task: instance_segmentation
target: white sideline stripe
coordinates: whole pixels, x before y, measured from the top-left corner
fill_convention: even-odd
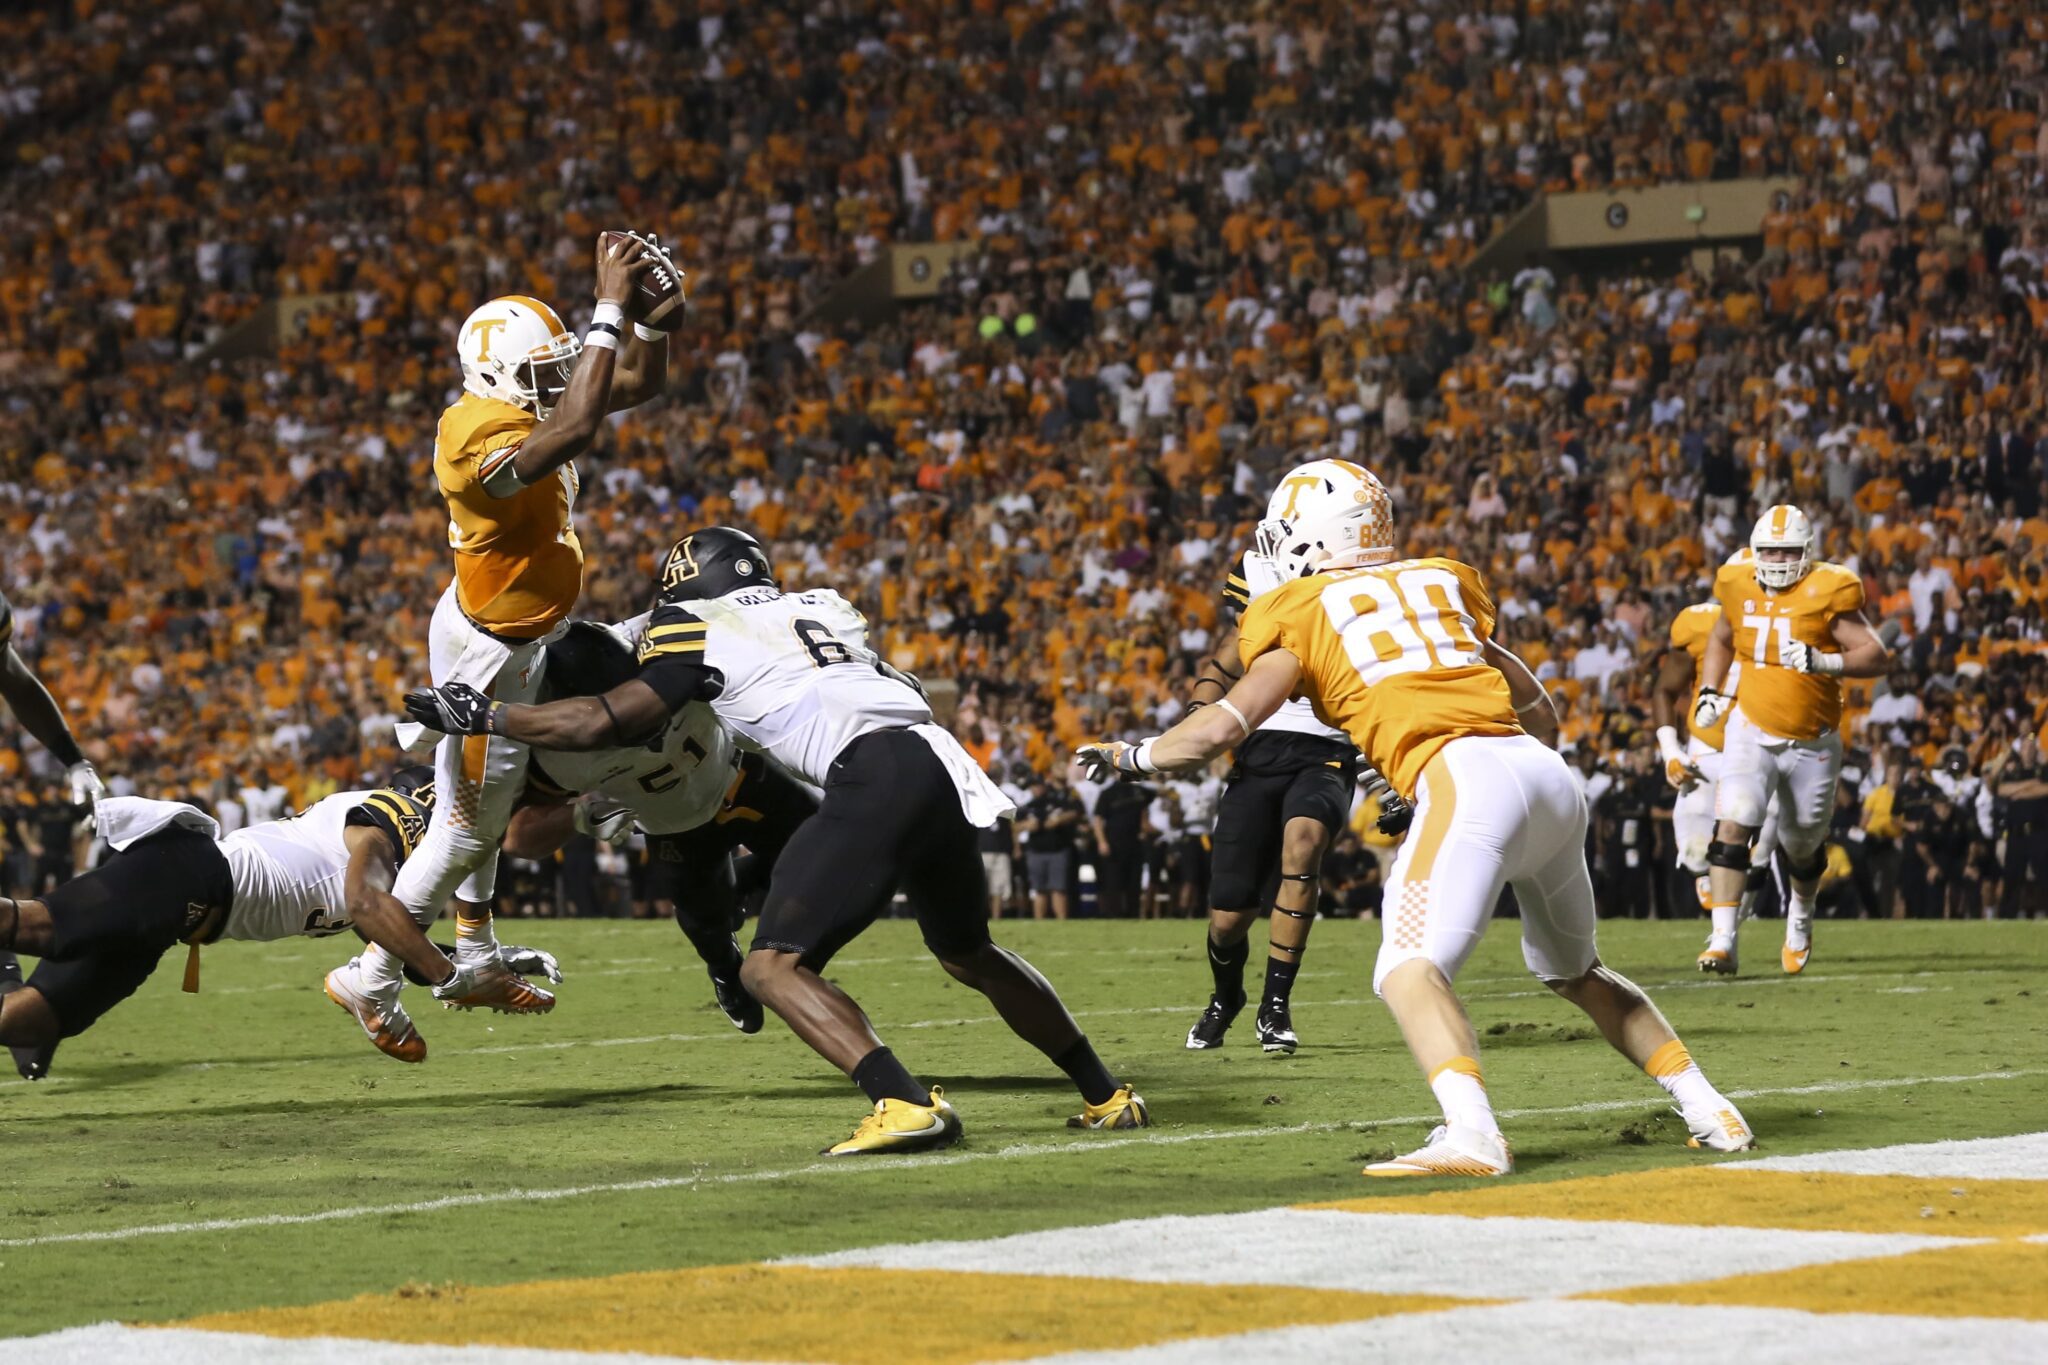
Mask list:
[[[1906,1176],[1941,1179],[2048,1180],[2048,1131],[2003,1137],[1941,1141],[1757,1159],[1731,1163],[1731,1168],[1870,1176]]]
[[[143,1365],[360,1365],[373,1361],[385,1365],[729,1365],[706,1358],[490,1346],[431,1345],[323,1337],[295,1339],[179,1328],[141,1328],[105,1323],[0,1343],[0,1365],[104,1365],[108,1361],[139,1362]]]
[[[0,1239],[0,1248],[11,1249],[70,1243],[111,1242],[146,1237],[297,1225],[511,1203],[545,1202],[597,1195],[776,1181],[810,1175],[861,1173],[921,1166],[949,1166],[1018,1158],[1114,1153],[1135,1145],[1174,1145],[1213,1141],[1263,1140],[1278,1136],[1439,1122],[1441,1116],[1434,1112],[1357,1120],[1175,1133],[1150,1133],[1110,1139],[1018,1143],[991,1150],[904,1156],[880,1164],[857,1161],[824,1161],[773,1170],[686,1175],[543,1189],[509,1189],[402,1203],[350,1206],[300,1213],[283,1213]],[[1838,1093],[1930,1085],[1999,1081],[2048,1075],[2048,1069],[2016,1069],[1957,1075],[1835,1081],[1800,1086],[1730,1090],[1726,1095],[1734,1099]],[[1551,1117],[1652,1108],[1666,1101],[1648,1096],[1638,1099],[1596,1101],[1564,1106],[1499,1110],[1501,1119]]]

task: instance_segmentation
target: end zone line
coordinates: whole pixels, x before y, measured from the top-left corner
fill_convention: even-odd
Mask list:
[[[1431,1113],[1329,1122],[1178,1133],[1160,1133],[1098,1141],[1024,1142],[989,1150],[909,1156],[880,1163],[823,1161],[772,1170],[685,1175],[542,1189],[510,1189],[403,1203],[352,1206],[293,1214],[273,1214],[0,1239],[0,1250],[72,1243],[116,1242],[148,1237],[302,1225],[369,1217],[414,1214],[509,1203],[547,1202],[597,1195],[774,1181],[816,1175],[874,1172],[911,1167],[938,1167],[1017,1158],[1114,1153],[1135,1145],[1150,1146],[1216,1141],[1259,1140],[1280,1136],[1438,1122],[1441,1116]],[[1987,1071],[1972,1074],[1830,1081],[1797,1086],[1730,1090],[1728,1096],[1737,1099],[1838,1093],[1929,1085],[2008,1080],[2048,1075],[2048,1068]],[[1500,1110],[1502,1119],[1553,1117],[1659,1107],[1663,1100],[1647,1095],[1642,1098],[1583,1102],[1574,1105]]]

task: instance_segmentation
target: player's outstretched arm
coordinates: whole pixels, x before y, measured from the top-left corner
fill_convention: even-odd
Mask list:
[[[590,449],[612,404],[613,385],[624,316],[623,303],[632,297],[639,277],[652,267],[641,243],[624,237],[600,256],[597,285],[598,309],[562,398],[519,447],[518,453],[491,471],[484,481],[484,490],[496,497],[507,496],[550,475]]]
[[[1086,744],[1076,751],[1076,759],[1096,781],[1115,775],[1195,770],[1241,742],[1291,696],[1301,677],[1301,662],[1287,649],[1273,648],[1255,659],[1223,699],[1192,711],[1164,734],[1133,745],[1120,740]]]
[[[428,939],[424,931],[390,890],[397,859],[387,835],[370,826],[350,826],[343,837],[350,856],[344,875],[344,897],[348,916],[359,935],[391,952],[429,984],[442,985],[455,976],[455,964]]]
[[[1725,612],[1717,620],[1709,636],[1701,668],[1701,679],[1704,688],[1716,693],[1723,693],[1734,657],[1733,629]]]
[[[1485,657],[1505,678],[1516,715],[1526,732],[1553,748],[1557,743],[1559,724],[1555,707],[1547,691],[1522,659],[1511,650],[1488,638],[1483,643]]]
[[[1190,708],[1208,705],[1227,695],[1232,687],[1242,678],[1244,670],[1239,662],[1241,631],[1234,622],[1226,631],[1220,631],[1212,653],[1198,665],[1190,699]]]
[[[26,730],[66,768],[73,803],[93,807],[106,793],[105,787],[83,754],[53,696],[11,643],[0,647],[0,696]]]
[[[537,748],[571,752],[629,746],[654,736],[688,701],[714,699],[722,689],[722,679],[715,669],[668,654],[648,661],[638,676],[597,697],[568,698],[539,705],[499,704],[461,682],[407,693],[404,706],[410,718],[442,733],[500,735]]]

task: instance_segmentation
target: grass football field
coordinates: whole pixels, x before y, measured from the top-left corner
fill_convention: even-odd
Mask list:
[[[202,994],[183,995],[175,961],[89,1036],[63,1045],[50,1083],[0,1082],[0,1339],[110,1321],[156,1324],[313,1304],[401,1291],[381,1304],[493,1302],[482,1288],[969,1240],[1167,1215],[1208,1215],[1365,1199],[1404,1209],[1439,1185],[1361,1180],[1363,1162],[1420,1144],[1435,1119],[1431,1099],[1369,983],[1377,924],[1319,923],[1295,998],[1300,1054],[1263,1056],[1245,1014],[1221,1052],[1188,1053],[1181,1042],[1208,989],[1198,923],[1003,924],[997,934],[1051,977],[1110,1065],[1146,1095],[1158,1127],[1138,1134],[1069,1133],[1072,1087],[924,954],[912,924],[887,921],[852,944],[833,970],[916,1074],[946,1088],[966,1123],[962,1145],[927,1157],[824,1161],[818,1149],[850,1132],[865,1101],[773,1019],[752,1039],[727,1026],[686,943],[668,923],[508,922],[504,936],[558,952],[568,978],[547,1018],[444,1014],[420,990],[408,993],[431,1052],[419,1068],[380,1057],[318,985],[349,941],[217,946],[206,953]],[[1777,923],[1747,925],[1743,978],[1704,981],[1692,970],[1696,925],[1608,922],[1603,956],[1651,991],[1715,1083],[1737,1096],[1770,1157],[2048,1130],[2048,933],[2032,924],[1822,923],[1809,973],[1789,980],[1776,968]],[[1460,982],[1482,1036],[1482,1062],[1519,1166],[1502,1188],[1704,1165],[1659,1091],[1522,970],[1513,924],[1497,923]],[[867,1359],[821,1323],[775,1342],[673,1338],[670,1351],[740,1358]],[[1024,1358],[1031,1328],[988,1330],[929,1358]],[[493,1314],[500,1340],[516,1344],[548,1311],[507,1300]],[[577,1349],[648,1349],[625,1328],[533,1341]],[[333,1330],[338,1318],[271,1318],[286,1337]],[[364,1334],[444,1341],[432,1326]],[[804,1297],[835,1313],[828,1285]]]

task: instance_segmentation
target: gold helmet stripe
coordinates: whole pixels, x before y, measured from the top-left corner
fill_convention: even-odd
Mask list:
[[[504,301],[517,304],[529,308],[540,316],[550,329],[550,337],[558,336],[566,333],[566,328],[561,318],[550,306],[532,296],[511,295],[504,297]]]

